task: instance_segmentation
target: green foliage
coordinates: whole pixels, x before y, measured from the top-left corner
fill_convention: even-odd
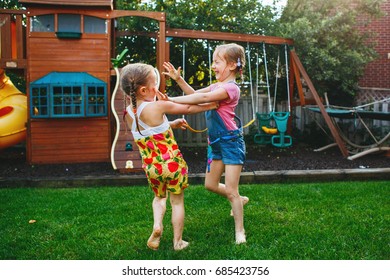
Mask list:
[[[260,34],[269,35],[274,28],[275,9],[270,6],[263,6],[258,0],[217,0],[171,1],[157,1],[156,10],[167,12],[167,23],[170,28],[182,28],[186,29],[241,33],[252,34]]]
[[[6,71],[6,74],[10,79],[15,86],[19,90],[23,93],[26,93],[26,83],[24,75],[22,71],[14,70],[10,69]]]
[[[172,247],[171,206],[168,204],[164,225],[164,232],[159,251],[147,249],[146,242],[152,230],[153,220],[151,206],[153,195],[147,187],[125,187],[67,188],[63,189],[43,188],[0,188],[0,260],[8,260],[230,260],[311,260],[389,260],[389,204],[390,186],[388,181],[375,181],[349,182],[242,185],[240,189],[241,194],[248,196],[251,200],[245,207],[245,225],[248,243],[240,246],[234,245],[234,221],[230,214],[230,206],[226,199],[205,190],[203,186],[192,186],[185,191],[186,217],[183,238],[191,243],[185,251],[175,252]]]
[[[328,93],[332,104],[343,105],[350,105],[357,88],[358,80],[362,75],[366,64],[376,58],[376,54],[373,48],[374,44],[373,37],[375,35],[358,29],[365,25],[374,17],[380,14],[379,5],[383,0],[333,0],[329,1],[315,0],[289,0],[287,6],[284,10],[279,25],[281,36],[294,38],[296,51],[317,90],[321,94]]]
[[[0,8],[3,9],[16,9],[21,7],[21,6],[18,0],[2,0],[0,3]]]
[[[139,17],[121,17],[116,20],[116,31],[126,33],[123,36],[116,38],[116,53],[120,54],[126,47],[129,51],[121,65],[127,64],[129,62],[141,62],[148,63],[152,65],[156,65],[156,36],[159,29],[158,22],[147,18]],[[141,1],[126,1],[120,0],[116,2],[116,9],[121,10],[153,10],[146,4],[138,3]]]

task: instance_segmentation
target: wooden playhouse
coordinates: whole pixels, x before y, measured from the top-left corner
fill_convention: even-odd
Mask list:
[[[26,149],[28,162],[34,164],[92,162],[109,162],[116,126],[110,104],[116,77],[111,60],[115,55],[114,19],[118,17],[133,16],[141,16],[158,20],[163,31],[165,24],[165,14],[156,12],[124,11],[114,11],[114,0],[89,0],[85,1],[73,0],[64,1],[58,0],[43,1],[39,0],[19,0],[26,8],[27,25],[26,30],[26,78],[28,102],[28,116]],[[134,169],[140,168],[141,163],[137,148],[130,150],[125,148],[132,139],[131,134],[118,138],[118,146],[116,168],[121,170],[129,159],[134,162]],[[158,44],[158,51],[164,54],[165,36]],[[164,58],[160,56],[158,62],[161,66]],[[117,103],[123,102],[122,98],[118,97]]]
[[[110,84],[110,52],[111,48],[110,31],[110,21],[107,17],[107,12],[113,8],[111,0],[90,1],[78,1],[74,0],[60,1],[20,0],[27,8],[27,32],[26,36],[27,62],[27,77],[28,113],[27,160],[31,163],[46,163],[108,161],[111,142],[110,109],[108,105]]]

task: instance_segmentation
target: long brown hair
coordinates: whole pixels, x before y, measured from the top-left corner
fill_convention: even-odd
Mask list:
[[[143,86],[147,86],[149,82],[150,75],[155,69],[150,65],[142,63],[135,63],[133,64],[129,64],[122,68],[121,73],[121,88],[124,94],[124,108],[126,112],[127,105],[126,96],[130,97],[132,107],[135,118],[136,123],[138,132],[140,132],[137,113],[137,92],[139,88]]]

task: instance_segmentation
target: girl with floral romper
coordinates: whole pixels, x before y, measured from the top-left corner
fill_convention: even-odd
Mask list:
[[[121,72],[121,88],[125,95],[125,105],[126,109],[125,118],[127,125],[131,129],[135,142],[139,148],[142,159],[142,166],[146,174],[149,184],[155,195],[152,203],[154,223],[152,233],[147,242],[147,246],[154,251],[158,249],[163,230],[163,220],[166,209],[167,192],[170,192],[170,200],[172,209],[173,243],[174,250],[182,250],[188,246],[188,242],[182,240],[182,235],[184,223],[184,195],[183,190],[188,187],[188,167],[180,151],[171,128],[185,128],[186,123],[184,119],[178,119],[170,123],[165,114],[193,114],[216,108],[217,104],[213,103],[198,105],[189,105],[163,101],[156,101],[156,96],[159,92],[157,82],[158,72],[150,65],[139,63],[126,65]]]

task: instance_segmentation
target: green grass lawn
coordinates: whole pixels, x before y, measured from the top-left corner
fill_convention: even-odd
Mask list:
[[[186,216],[184,234],[184,239],[190,241],[190,245],[185,251],[175,252],[172,247],[172,227],[170,221],[170,206],[168,205],[162,242],[158,251],[151,251],[145,246],[152,228],[152,215],[151,202],[154,194],[146,187],[110,187],[54,189],[50,188],[0,188],[0,259],[22,260],[118,260],[145,259],[162,260],[166,259],[199,260],[253,260],[257,259],[270,260],[390,260],[390,181],[276,184],[242,185],[240,189],[242,195],[248,196],[251,200],[245,208],[245,224],[247,235],[247,244],[238,246],[234,244],[234,227],[233,218],[229,216],[230,206],[226,200],[205,190],[202,186],[191,186],[185,193]],[[29,224],[30,219],[37,221]]]

